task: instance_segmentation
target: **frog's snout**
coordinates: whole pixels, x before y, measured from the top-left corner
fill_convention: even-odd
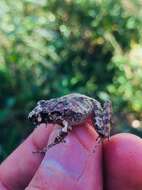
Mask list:
[[[30,112],[28,116],[28,118],[34,125],[38,125],[42,123],[46,123],[46,124],[50,122],[50,118],[48,113],[47,112],[43,112],[41,108],[38,106]]]
[[[28,119],[33,123],[31,124],[37,125],[38,124],[36,116],[33,111],[31,111],[28,116]]]

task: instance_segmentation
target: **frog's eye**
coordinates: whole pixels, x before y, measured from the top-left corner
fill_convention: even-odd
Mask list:
[[[41,123],[48,123],[50,120],[49,114],[46,112],[41,112],[41,114],[40,114],[42,119]]]

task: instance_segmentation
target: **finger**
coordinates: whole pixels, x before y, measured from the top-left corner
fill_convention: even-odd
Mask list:
[[[96,189],[98,190],[102,190],[101,155],[101,145],[97,146],[95,153],[93,153],[96,138],[96,134],[90,125],[86,123],[80,126],[74,128],[72,132],[66,137],[66,143],[60,143],[48,150],[38,170],[26,190],[40,190],[44,189],[51,190],[51,189],[58,190],[67,190],[65,189],[71,190],[75,189],[76,190],[92,190]],[[55,137],[55,132],[51,134]]]
[[[134,135],[130,134],[124,134],[126,133],[122,134],[115,135],[111,138],[110,142],[106,142],[104,145],[104,163],[105,169],[104,173],[105,177],[105,184],[106,190],[135,190],[141,190],[142,188],[142,140],[138,137]]]
[[[0,166],[0,181],[1,185],[5,186],[8,190],[21,190],[25,188],[33,176],[43,158],[43,155],[39,154],[33,154],[33,152],[46,146],[47,142],[48,142],[48,138],[53,126],[49,124],[47,128],[44,124],[34,130],[34,131],[18,148],[3,162]]]

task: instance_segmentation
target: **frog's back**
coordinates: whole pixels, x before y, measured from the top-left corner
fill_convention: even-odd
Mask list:
[[[88,96],[78,93],[72,93],[67,95],[66,95],[59,98],[59,99],[64,100],[72,101],[73,100],[82,102],[80,101],[88,101],[86,100],[91,101],[89,100],[94,101],[94,99]]]
[[[71,93],[73,94],[66,95],[62,97],[58,98],[58,102],[55,109],[58,109],[59,107],[60,111],[63,110],[63,111],[66,110],[76,113],[87,114],[91,113],[93,109],[95,100],[87,96],[77,93]],[[55,110],[57,111],[59,110]]]

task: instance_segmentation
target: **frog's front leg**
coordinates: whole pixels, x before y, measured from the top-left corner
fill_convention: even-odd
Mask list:
[[[58,134],[55,138],[53,142],[53,143],[50,144],[46,147],[45,147],[41,150],[34,151],[33,153],[46,153],[49,148],[53,147],[53,146],[62,142],[65,142],[65,138],[68,134],[68,132],[72,130],[72,128],[68,123],[67,121],[63,120],[62,124],[63,122],[63,127],[61,128],[60,129]]]
[[[59,133],[55,138],[53,142],[54,143],[49,144],[48,147],[48,148],[52,148],[51,147],[62,142],[65,142],[65,138],[68,134],[68,132],[72,130],[72,128],[68,123],[67,121],[63,120],[62,124],[63,122],[63,126],[60,130]]]

